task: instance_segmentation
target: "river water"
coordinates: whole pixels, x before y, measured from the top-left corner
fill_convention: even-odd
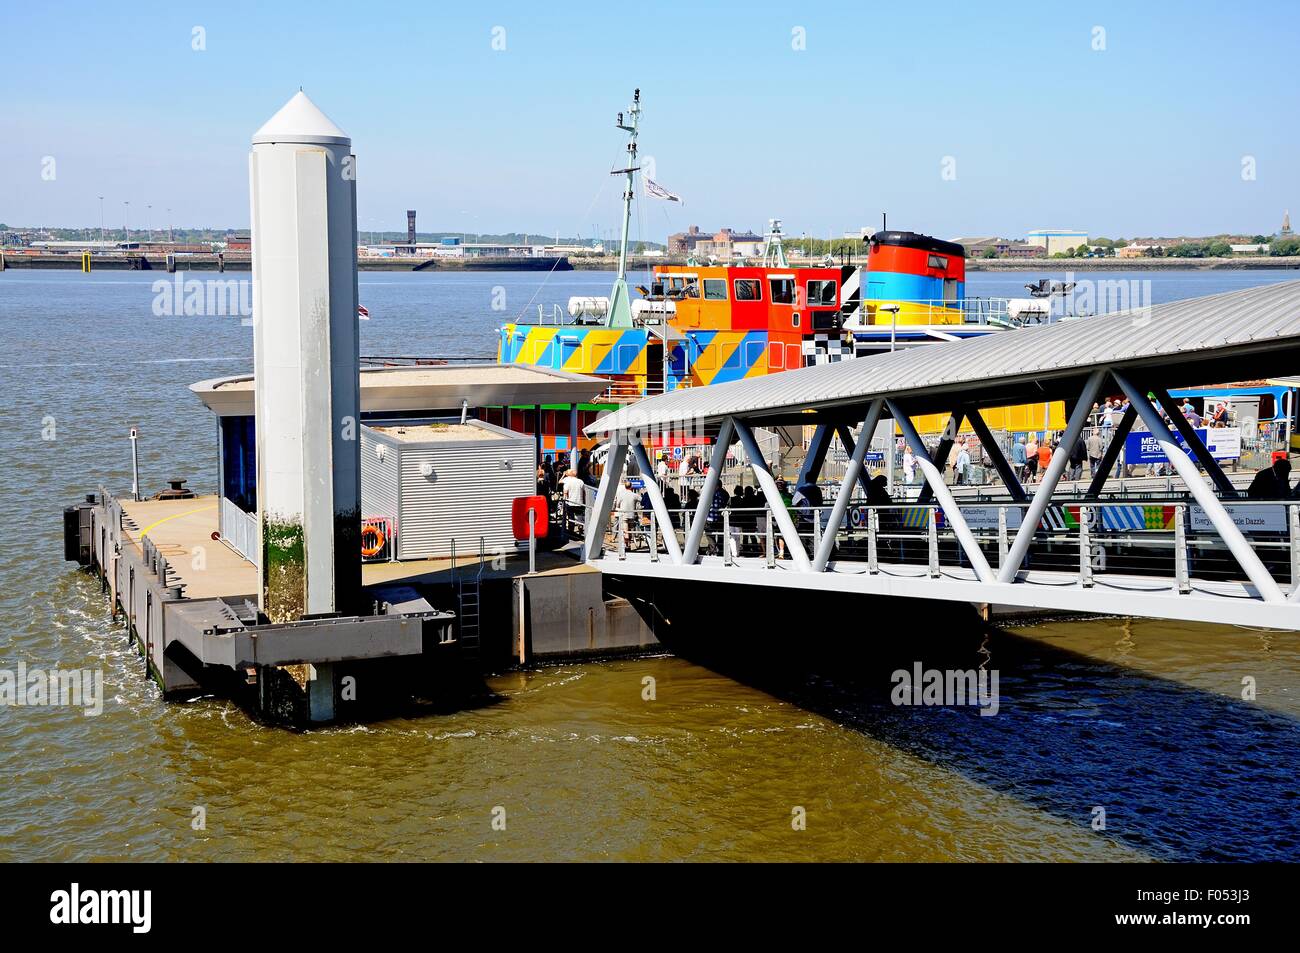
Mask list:
[[[59,510],[101,482],[122,492],[131,482],[127,427],[140,426],[143,489],[156,492],[168,476],[185,476],[200,493],[215,489],[215,425],[186,387],[195,380],[250,370],[252,332],[235,317],[158,317],[153,274],[8,271],[1,274],[0,435],[0,514],[8,534],[0,553],[0,668],[103,668],[107,701],[97,718],[67,707],[0,707],[0,860],[504,860],[595,859],[945,860],[1300,859],[1300,637],[1235,628],[1105,619],[995,631],[933,632],[923,619],[882,632],[825,621],[860,643],[861,659],[774,669],[751,678],[669,656],[546,668],[490,678],[496,701],[473,710],[296,734],[258,726],[230,703],[210,698],[164,704],[92,579],[62,562]],[[371,274],[361,275],[363,354],[493,354],[496,327],[521,311],[608,289],[610,274]],[[889,705],[888,670],[915,661],[999,670],[1001,703],[995,718],[971,710]],[[1285,280],[1295,272],[1187,272],[1100,276],[1139,282],[1155,302]],[[1012,295],[1035,274],[974,273],[967,294]],[[1247,677],[1258,687],[1255,701],[1241,699]]]

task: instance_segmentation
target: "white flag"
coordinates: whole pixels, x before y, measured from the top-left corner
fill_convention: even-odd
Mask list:
[[[679,196],[665,189],[653,180],[647,177],[644,180],[646,193],[652,197],[684,204]]]

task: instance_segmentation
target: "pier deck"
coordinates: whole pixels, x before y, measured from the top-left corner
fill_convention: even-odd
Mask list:
[[[185,595],[192,599],[212,598],[255,597],[258,586],[257,567],[212,536],[218,529],[218,500],[216,496],[201,496],[189,499],[133,501],[122,499],[124,537],[141,553],[141,538],[148,537],[167,560],[175,573],[174,582],[185,586]]]
[[[142,555],[141,541],[146,535],[173,569],[168,581],[185,586],[184,595],[190,599],[246,597],[255,601],[258,583],[258,569],[230,547],[212,538],[219,528],[217,496],[209,496],[172,500],[120,501],[124,513],[123,536]],[[398,583],[444,585],[453,582],[451,558],[442,557],[410,561],[365,563],[362,568],[364,586],[374,586]],[[579,561],[580,555],[577,550],[537,552],[537,572],[549,575],[599,573],[598,569]],[[527,573],[526,552],[512,553],[503,565],[490,559],[484,566],[483,581],[512,578]],[[462,575],[477,573],[477,553],[467,553],[457,558],[457,572]]]

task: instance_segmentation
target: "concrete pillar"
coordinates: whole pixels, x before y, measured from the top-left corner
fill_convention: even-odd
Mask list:
[[[318,664],[309,666],[309,679],[307,686],[309,720],[314,723],[330,722],[335,719],[334,679],[334,668],[332,664]]]
[[[359,355],[357,305],[355,179],[350,140],[300,91],[254,135],[250,161],[258,507],[261,541],[259,606],[272,622],[286,622],[321,613],[356,614],[360,608]]]

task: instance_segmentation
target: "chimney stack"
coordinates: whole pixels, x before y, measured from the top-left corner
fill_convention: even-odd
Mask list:
[[[407,210],[408,230],[408,244],[414,246],[416,242],[416,210]]]

